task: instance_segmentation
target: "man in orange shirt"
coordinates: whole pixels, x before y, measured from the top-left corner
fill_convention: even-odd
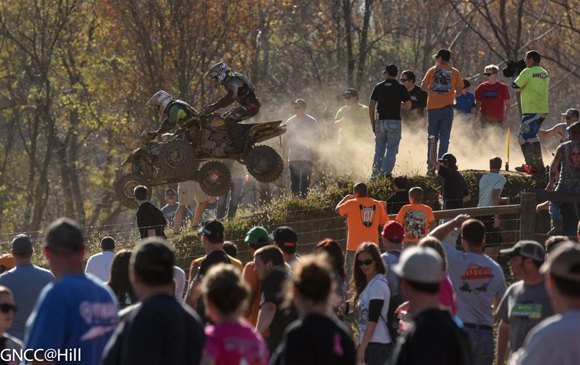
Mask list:
[[[355,252],[362,243],[367,242],[371,242],[379,246],[379,231],[384,224],[389,220],[385,206],[379,201],[368,197],[368,189],[365,183],[358,183],[354,186],[353,195],[347,195],[336,205],[336,212],[342,216],[347,217],[347,245],[345,261],[346,280],[350,280]]]
[[[459,71],[448,64],[451,57],[451,52],[446,49],[440,49],[435,56],[436,64],[428,70],[423,79],[421,86],[423,90],[428,92],[427,106],[428,114],[428,136],[435,136],[436,140],[440,141],[438,157],[442,157],[448,150],[453,118],[453,106],[455,99],[456,90],[460,96],[463,88],[463,83],[461,75]],[[428,171],[434,171],[427,156]]]
[[[402,224],[405,229],[405,236],[403,240],[403,248],[407,247],[411,244],[416,244],[419,240],[427,235],[436,225],[435,217],[432,210],[429,206],[422,204],[423,194],[423,190],[419,187],[413,187],[409,192],[409,198],[410,204],[403,206],[397,215],[395,220],[401,224]]]

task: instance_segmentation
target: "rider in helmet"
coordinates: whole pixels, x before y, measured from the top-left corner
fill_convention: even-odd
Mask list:
[[[147,133],[147,137],[154,138],[158,135],[169,131],[176,127],[177,123],[181,121],[186,120],[192,117],[194,112],[188,104],[180,100],[173,100],[172,96],[168,93],[166,91],[160,90],[153,95],[145,105],[152,105],[158,108],[159,113],[164,117],[162,124],[158,129]]]
[[[206,106],[203,113],[208,114],[218,109],[226,107],[237,101],[241,105],[231,110],[224,115],[229,137],[232,145],[228,152],[231,153],[242,153],[244,146],[244,131],[242,127],[237,124],[241,121],[253,117],[259,112],[260,104],[254,92],[254,88],[249,80],[243,74],[232,71],[225,63],[221,62],[212,66],[206,75],[219,83],[225,88],[227,94],[217,101]]]

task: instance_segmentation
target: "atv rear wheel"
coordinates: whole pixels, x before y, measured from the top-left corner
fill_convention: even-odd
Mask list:
[[[281,157],[272,147],[264,145],[260,145],[252,148],[248,153],[246,157],[246,169],[257,181],[264,183],[270,183],[275,181],[282,175],[284,164]]]
[[[133,191],[135,187],[139,185],[145,185],[148,189],[148,198],[152,197],[151,196],[151,187],[145,177],[139,174],[133,173],[127,173],[117,176],[113,185],[116,194],[121,204],[129,208],[137,208],[138,204],[135,199]]]
[[[202,190],[210,196],[215,197],[221,196],[228,192],[231,184],[231,174],[227,166],[220,162],[216,161],[211,161],[204,164],[197,173],[197,180]]]
[[[197,168],[197,164],[194,158],[194,147],[185,141],[178,140],[169,142],[162,147],[158,159],[157,163],[160,169],[160,177],[163,179],[174,177],[182,177],[186,179],[191,179],[194,175]]]

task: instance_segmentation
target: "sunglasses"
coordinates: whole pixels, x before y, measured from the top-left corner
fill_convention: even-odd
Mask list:
[[[484,73],[485,76],[490,76],[496,74],[494,73]]]
[[[7,313],[10,311],[17,312],[17,306],[13,305],[14,304],[2,303],[4,304],[0,304],[0,311],[3,313]]]
[[[365,260],[357,260],[357,265],[360,266],[366,266],[370,265],[375,261],[372,259],[369,259]]]

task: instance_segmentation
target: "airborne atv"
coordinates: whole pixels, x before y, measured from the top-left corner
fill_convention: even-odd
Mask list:
[[[197,181],[205,193],[211,196],[220,196],[227,192],[231,183],[231,175],[227,167],[215,159],[232,159],[246,165],[247,170],[256,180],[266,183],[272,182],[279,178],[283,171],[283,162],[281,157],[272,147],[256,144],[286,133],[285,127],[281,125],[282,121],[277,121],[262,123],[240,123],[244,130],[245,139],[243,153],[236,155],[229,155],[224,151],[230,142],[227,134],[225,122],[219,114],[200,115],[193,107],[188,106],[194,116],[183,123],[174,133],[164,135],[162,142],[147,138],[140,148],[136,149],[117,169],[114,190],[123,205],[134,208],[137,204],[132,191],[137,185],[154,186],[191,180]]]

